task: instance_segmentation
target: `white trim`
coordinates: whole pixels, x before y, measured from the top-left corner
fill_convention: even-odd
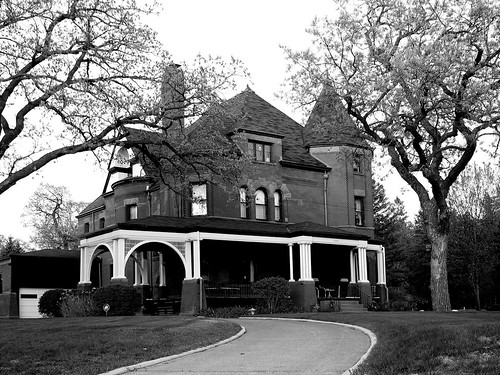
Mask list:
[[[284,244],[303,242],[309,242],[317,244],[323,244],[358,247],[363,247],[375,250],[380,250],[380,245],[368,245],[368,240],[357,240],[311,236],[281,237],[274,236],[248,235],[202,232],[191,232],[187,233],[169,232],[143,231],[118,229],[114,231],[90,238],[85,238],[80,241],[80,246],[95,246],[96,243],[109,242],[117,238],[125,238],[131,240],[165,242],[182,242],[200,240],[212,240],[261,243]]]

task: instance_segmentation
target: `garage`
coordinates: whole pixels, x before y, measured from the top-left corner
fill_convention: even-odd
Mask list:
[[[33,288],[19,288],[19,318],[42,318],[38,311],[38,303],[40,298],[46,291],[51,289]]]

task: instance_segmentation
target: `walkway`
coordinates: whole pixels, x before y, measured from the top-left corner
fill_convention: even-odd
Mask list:
[[[130,374],[139,375],[171,375],[180,374],[215,375],[219,374],[224,375],[236,374],[257,375],[270,374],[274,375],[295,374],[342,374],[351,367],[366,353],[370,346],[370,338],[364,333],[351,327],[314,322],[283,320],[239,319],[234,321],[246,328],[247,332],[238,339],[205,351],[189,355],[149,367],[134,370]]]

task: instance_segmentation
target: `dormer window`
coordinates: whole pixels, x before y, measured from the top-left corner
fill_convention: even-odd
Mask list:
[[[249,141],[248,144],[248,154],[250,158],[256,161],[271,163],[271,144],[268,144],[259,142]]]
[[[207,184],[196,184],[192,186],[192,191],[191,216],[200,216],[207,215]]]

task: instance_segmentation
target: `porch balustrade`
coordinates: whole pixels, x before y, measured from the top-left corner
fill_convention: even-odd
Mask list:
[[[252,283],[220,283],[216,282],[204,281],[206,297],[209,298],[256,298],[260,297],[253,291]]]

